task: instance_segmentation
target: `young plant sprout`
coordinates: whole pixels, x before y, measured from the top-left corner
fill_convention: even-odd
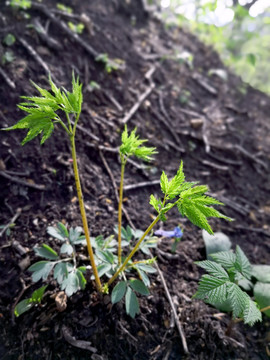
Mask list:
[[[141,139],[136,134],[136,128],[129,134],[126,126],[122,134],[122,142],[119,149],[121,162],[121,173],[117,229],[118,237],[117,242],[113,235],[105,239],[101,236],[91,239],[87,221],[77,162],[75,142],[76,128],[80,117],[83,98],[82,93],[82,86],[73,74],[72,83],[72,92],[57,87],[49,76],[50,92],[32,83],[42,96],[23,97],[26,101],[20,104],[19,108],[28,114],[16,124],[3,130],[28,129],[28,133],[22,142],[22,146],[39,135],[41,135],[41,145],[50,137],[56,124],[61,125],[69,137],[70,141],[75,181],[84,232],[81,236],[82,229],[78,227],[68,230],[62,223],[58,223],[57,228],[49,227],[47,232],[56,239],[63,243],[59,254],[49,246],[45,244],[35,250],[37,255],[44,257],[47,261],[41,261],[33,265],[29,269],[32,273],[33,280],[37,281],[41,279],[45,280],[54,268],[54,277],[68,296],[85,288],[86,281],[84,277],[85,267],[77,266],[76,250],[74,246],[86,244],[96,287],[99,292],[108,293],[110,287],[119,276],[121,281],[117,283],[112,291],[112,303],[116,303],[125,297],[126,311],[133,318],[139,311],[138,301],[135,293],[148,296],[150,281],[146,273],[152,273],[156,271],[153,267],[154,258],[132,262],[133,257],[138,250],[150,255],[149,248],[156,246],[157,240],[152,234],[152,230],[159,220],[166,221],[166,213],[175,206],[182,216],[186,216],[192,223],[213,235],[213,232],[208,222],[209,217],[221,218],[231,221],[232,219],[224,215],[210,205],[223,205],[220,201],[204,194],[208,191],[207,185],[197,185],[197,182],[186,182],[183,168],[183,162],[181,162],[178,171],[170,181],[163,171],[159,182],[163,193],[162,198],[157,198],[152,194],[150,198],[150,203],[157,214],[153,221],[144,232],[122,227],[122,210],[124,173],[127,160],[130,156],[135,156],[145,161],[150,161],[156,152],[155,148],[143,146],[146,141]],[[180,239],[183,231],[177,227],[171,232],[158,231],[159,235],[170,236]],[[106,276],[108,280],[101,284],[100,276]],[[128,248],[128,253],[123,256],[122,247]],[[138,273],[139,279],[134,279],[133,272]],[[62,254],[67,254],[68,258],[62,258]],[[65,120],[60,116],[65,113]]]

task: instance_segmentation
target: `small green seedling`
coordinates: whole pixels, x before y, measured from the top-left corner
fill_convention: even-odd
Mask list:
[[[73,12],[72,8],[65,5],[61,3],[57,3],[57,8],[60,10],[69,14],[72,14]]]
[[[31,6],[31,0],[10,0],[12,1],[8,1],[7,4],[9,5],[13,8],[17,8],[26,10],[30,8]]]
[[[84,25],[83,23],[73,24],[75,23],[69,22],[68,21],[68,25],[70,29],[74,32],[78,34],[82,34],[83,31],[85,26]]]
[[[44,286],[43,286],[33,292],[30,298],[26,299],[25,299],[17,304],[14,311],[15,316],[17,317],[21,315],[32,308],[33,307],[41,303],[42,298],[47,287],[47,285],[46,285]]]
[[[7,46],[11,46],[15,43],[16,39],[14,35],[10,33],[8,34],[7,34],[3,40],[3,43]]]
[[[206,270],[208,274],[203,275],[199,283],[198,289],[193,298],[201,299],[219,309],[226,311],[232,311],[233,319],[242,318],[245,324],[254,325],[255,322],[262,320],[262,315],[257,305],[246,292],[241,289],[240,285],[243,280],[248,281],[251,279],[252,272],[250,263],[244,253],[238,245],[235,252],[229,251],[223,251],[210,255],[215,260],[213,261],[208,260],[196,262],[197,265]]]
[[[110,59],[107,53],[101,53],[103,54],[99,54],[95,59],[97,62],[101,62],[103,63],[105,67],[105,71],[109,74],[113,72],[123,68],[125,63],[123,60],[119,59]]]

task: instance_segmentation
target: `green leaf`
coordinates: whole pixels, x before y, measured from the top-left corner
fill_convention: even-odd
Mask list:
[[[115,263],[114,262],[114,256],[109,250],[101,251],[97,249],[95,252],[97,257],[103,261],[107,262],[111,264]]]
[[[146,296],[150,294],[148,289],[143,282],[137,279],[133,280],[130,280],[129,284],[132,289],[142,295],[144,295]]]
[[[10,46],[14,44],[16,40],[15,36],[12,34],[11,33],[7,34],[4,38],[3,43],[8,46]]]
[[[172,199],[178,195],[179,195],[182,190],[182,184],[183,184],[185,180],[185,176],[183,170],[183,163],[181,160],[181,163],[177,172],[177,173],[169,183],[168,190],[168,194],[170,198],[171,199]]]
[[[80,281],[77,275],[78,274],[74,272],[70,272],[67,277],[67,278],[64,279],[61,285],[61,290],[64,290],[66,294],[68,297],[71,296],[79,290],[80,290]]]
[[[46,289],[48,285],[46,285],[44,286],[39,288],[33,292],[30,300],[34,303],[37,304],[41,302],[43,296]]]
[[[231,242],[228,236],[223,233],[219,232],[215,232],[214,235],[210,235],[207,231],[203,230],[202,234],[206,249],[206,253],[208,261],[213,259],[211,255],[212,254],[223,251],[227,251],[230,250],[231,246]]]
[[[149,278],[144,271],[140,270],[137,267],[136,269],[141,279],[146,287],[149,287],[150,285],[150,280]]]
[[[252,265],[251,272],[252,276],[256,278],[259,281],[265,283],[270,283],[270,266],[268,265]]]
[[[246,55],[247,61],[248,63],[254,67],[255,67],[256,63],[256,55],[252,53],[250,53]]]
[[[111,264],[107,263],[104,263],[97,266],[97,268],[99,277],[103,277],[102,276],[110,271],[112,267]]]
[[[185,216],[195,225],[201,228],[206,230],[209,234],[213,234],[213,232],[209,224],[208,223],[206,216],[193,204],[191,200],[187,199],[184,199],[181,204],[181,206],[177,206],[181,213]]]
[[[213,254],[211,254],[212,258],[218,263],[222,265],[223,267],[227,269],[234,268],[234,266],[236,259],[236,255],[231,251],[224,251]]]
[[[262,321],[262,315],[255,302],[250,299],[247,300],[243,316],[245,325],[246,324],[250,324],[248,325],[253,326],[255,322],[260,321]]]
[[[45,259],[54,260],[58,259],[58,254],[49,246],[45,244],[42,245],[42,246],[38,248],[34,248],[35,254],[41,257],[44,257]]]
[[[135,294],[130,287],[127,287],[126,296],[125,294],[125,299],[126,313],[132,317],[133,318],[135,318],[135,315],[140,313],[138,300]]]
[[[204,261],[195,262],[197,265],[206,270],[209,274],[214,276],[225,281],[229,281],[230,280],[228,275],[221,265],[213,261],[206,260]]]
[[[157,270],[153,267],[150,265],[149,265],[142,263],[137,263],[134,267],[147,273],[155,273]]]
[[[41,279],[46,280],[49,274],[53,268],[55,264],[55,262],[41,261],[34,264],[27,269],[31,272],[33,272],[32,277],[33,282],[36,282],[40,280]]]
[[[234,318],[239,317],[243,317],[244,312],[246,305],[249,300],[249,296],[244,292],[241,290],[239,286],[233,283],[229,283],[227,289],[228,293],[228,297],[231,302],[233,312],[233,316]]]
[[[69,255],[71,255],[73,253],[73,249],[72,245],[65,243],[61,246],[60,252],[61,254],[65,254],[65,253]]]
[[[34,305],[30,298],[23,300],[18,303],[15,308],[14,311],[15,316],[18,317],[33,307]]]
[[[256,302],[257,302],[261,309],[266,307],[270,305],[270,284],[268,283],[257,282],[255,285],[254,290],[254,294]],[[266,311],[263,313],[269,317],[270,317],[270,309]]]
[[[54,279],[56,279],[58,283],[58,284],[62,285],[61,284],[66,277],[68,276],[68,272],[67,265],[65,262],[61,262],[57,264],[56,265],[54,269]]]
[[[164,171],[163,171],[160,179],[160,183],[161,189],[164,194],[167,194],[169,187],[169,183],[168,178]]]
[[[47,233],[53,237],[61,241],[65,241],[68,237],[68,233],[66,227],[64,230],[62,226],[64,224],[60,225],[59,224],[61,223],[58,223],[57,227],[55,227],[49,226],[47,229]]]
[[[152,195],[151,193],[150,198],[149,204],[153,206],[155,210],[159,213],[158,198],[157,200],[153,194]]]
[[[251,277],[251,267],[250,263],[248,259],[240,247],[240,246],[237,245],[236,248],[236,256],[235,267],[245,278],[250,279]]]
[[[59,234],[62,234],[63,238],[67,238],[69,237],[69,233],[66,227],[63,223],[59,222],[57,224],[58,231],[59,229]]]
[[[201,280],[200,280],[198,289],[194,296],[196,298],[211,302],[211,303],[220,302],[220,303],[225,302],[227,295],[227,283],[229,283],[225,280],[216,278],[210,275],[207,275],[207,274],[202,276]]]
[[[78,269],[76,270],[76,274],[79,280],[79,285],[81,290],[84,290],[87,282],[83,274],[83,272]]]
[[[124,296],[126,292],[127,286],[125,281],[122,281],[118,283],[114,288],[111,295],[111,300],[112,304],[114,304],[120,301]]]
[[[143,143],[148,141],[149,140],[145,140],[139,139],[139,136],[136,136],[136,128],[132,131],[131,132],[129,136],[127,129],[127,127],[125,124],[125,128],[122,134],[122,143],[119,149],[121,155],[128,157],[132,156],[133,155],[146,161],[148,161],[153,160],[151,156],[155,154],[156,152],[154,147],[148,147],[142,146]]]

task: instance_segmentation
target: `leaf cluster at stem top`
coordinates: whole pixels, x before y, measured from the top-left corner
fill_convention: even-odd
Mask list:
[[[222,218],[231,221],[232,219],[224,215],[209,205],[222,205],[224,204],[210,196],[204,195],[208,190],[207,185],[196,185],[198,182],[186,182],[183,170],[183,163],[182,161],[175,176],[170,181],[163,170],[160,180],[160,187],[164,195],[163,202],[161,199],[157,199],[153,194],[150,197],[150,203],[158,213],[162,221],[166,220],[165,215],[170,209],[176,205],[181,215],[186,217],[195,225],[207,231],[208,233],[213,234],[213,232],[207,220],[210,217]],[[174,200],[174,203],[169,201]]]
[[[73,73],[72,82],[72,92],[57,87],[49,76],[49,83],[51,87],[50,92],[44,89],[32,82],[32,83],[41,95],[42,96],[23,96],[22,98],[26,100],[18,105],[19,108],[27,113],[27,115],[12,126],[2,130],[28,129],[28,133],[22,142],[22,146],[40,134],[42,134],[41,143],[42,144],[49,138],[53,131],[55,123],[60,123],[70,135],[72,133],[72,129],[70,121],[68,117],[70,114],[74,114],[77,119],[80,114],[83,99],[82,92],[82,84],[79,83],[79,78],[76,79]],[[68,119],[68,128],[60,118],[57,112],[58,110],[62,110],[66,115]]]
[[[152,159],[152,155],[156,154],[156,148],[154,147],[149,147],[143,146],[141,145],[149,140],[143,139],[139,139],[139,136],[136,136],[136,127],[129,135],[128,133],[127,126],[125,126],[125,128],[122,134],[122,143],[120,147],[120,153],[123,157],[127,157],[133,156],[133,155],[146,161],[151,161]]]

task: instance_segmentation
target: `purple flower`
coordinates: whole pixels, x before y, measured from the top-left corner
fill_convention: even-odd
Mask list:
[[[155,233],[153,234],[163,236],[168,238],[170,237],[174,237],[178,238],[182,237],[183,233],[181,229],[179,227],[175,227],[173,231],[159,230],[155,231]]]

